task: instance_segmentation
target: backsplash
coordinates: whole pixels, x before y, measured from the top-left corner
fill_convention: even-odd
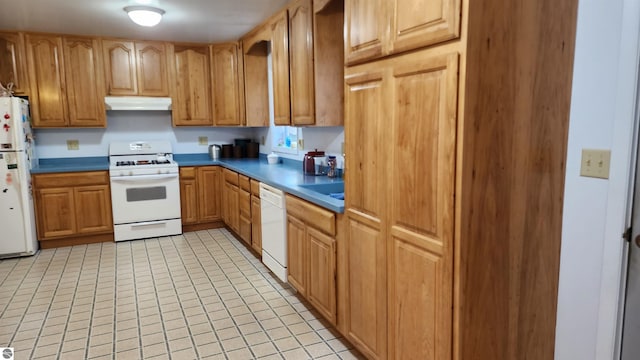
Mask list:
[[[167,111],[108,111],[107,116],[108,127],[104,129],[35,129],[36,141],[36,150],[39,158],[81,157],[94,156],[107,156],[109,144],[115,141],[160,140],[167,140],[171,142],[175,153],[204,153],[208,152],[208,146],[198,145],[198,137],[207,135],[209,144],[218,143],[233,143],[233,139],[240,138],[254,138],[255,128],[242,128],[200,127],[191,128],[181,127],[174,128],[171,124],[171,113]],[[79,140],[79,150],[67,150],[67,140]]]

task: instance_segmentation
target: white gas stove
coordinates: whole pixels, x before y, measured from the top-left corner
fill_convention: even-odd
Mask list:
[[[182,234],[180,199],[179,172],[178,164],[173,159],[171,144],[166,141],[137,141],[135,142],[118,142],[110,144],[109,152],[112,206],[114,225],[114,235],[115,241],[119,241]]]

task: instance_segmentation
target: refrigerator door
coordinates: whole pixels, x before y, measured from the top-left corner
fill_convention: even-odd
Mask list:
[[[26,149],[31,143],[33,138],[29,115],[28,101],[17,97],[0,97],[0,152],[11,151],[21,151]]]
[[[0,152],[0,235],[0,257],[27,255],[33,255],[37,249],[37,243],[33,202],[29,172],[27,166],[27,155],[23,152]]]

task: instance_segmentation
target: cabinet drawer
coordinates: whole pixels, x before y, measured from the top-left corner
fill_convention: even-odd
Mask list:
[[[196,171],[195,167],[181,167],[179,171],[180,173],[180,177],[186,179],[195,179],[196,175]]]
[[[47,188],[66,187],[90,185],[102,185],[109,184],[109,176],[107,171],[95,171],[93,172],[80,172],[66,173],[44,174],[35,174],[33,177],[33,185],[35,189]]]
[[[332,236],[336,234],[335,215],[333,212],[329,211],[290,195],[286,195],[286,212],[302,220],[307,224]]]
[[[239,174],[238,176],[239,180],[239,184],[240,188],[248,192],[252,191],[251,190],[250,183],[250,178],[246,176]]]
[[[260,182],[256,180],[252,179],[250,180],[251,194],[259,198],[260,196]]]
[[[224,169],[224,176],[225,182],[227,182],[229,183],[237,186],[238,184],[238,173],[235,172],[227,169]]]

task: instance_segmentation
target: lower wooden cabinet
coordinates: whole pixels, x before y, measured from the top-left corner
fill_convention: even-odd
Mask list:
[[[261,215],[261,203],[259,191],[259,182],[253,179],[250,181],[251,187],[251,245],[254,250],[260,255],[262,251],[262,238]]]
[[[290,195],[286,195],[287,220],[288,282],[317,309],[331,324],[336,325],[337,319],[336,292],[337,283],[336,260],[337,253],[336,240],[336,218],[334,213]]]
[[[221,168],[217,166],[202,166],[200,167],[184,167],[180,168],[181,213],[183,225],[189,225],[207,223],[222,220],[221,209],[220,188]]]
[[[239,198],[238,175],[236,172],[227,169],[223,169],[223,219],[226,225],[238,235],[240,231],[239,206]]]
[[[95,172],[62,173],[48,174],[37,174],[33,176],[33,183],[35,194],[35,209],[38,240],[43,241],[60,239],[70,237],[113,233],[113,229],[109,177],[107,171],[99,171]]]

